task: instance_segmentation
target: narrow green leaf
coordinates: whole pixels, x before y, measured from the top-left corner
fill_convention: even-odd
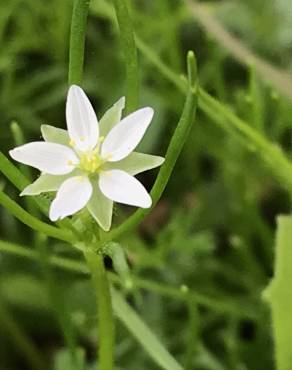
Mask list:
[[[126,0],[115,0],[113,1],[120,30],[121,42],[124,55],[125,59],[126,73],[126,114],[130,113],[136,109],[137,109],[139,97],[139,87],[138,64],[137,53],[132,22],[127,4]]]
[[[165,348],[160,341],[155,335],[141,319],[138,315],[128,304],[124,299],[121,294],[116,291],[117,290],[112,290],[112,300],[113,308],[117,317],[119,318],[131,333],[151,357],[162,369],[169,370],[182,370],[182,367],[175,359]]]
[[[69,62],[68,85],[76,84],[80,85],[82,81],[83,73],[84,56],[85,42],[86,32],[87,18],[90,0],[75,0],[73,8],[71,26],[70,39]]]

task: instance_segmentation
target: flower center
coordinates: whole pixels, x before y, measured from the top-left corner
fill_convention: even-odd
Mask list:
[[[80,156],[79,168],[84,171],[90,174],[93,174],[98,172],[103,164],[104,164],[104,160],[95,152],[90,152],[92,153],[85,153]]]

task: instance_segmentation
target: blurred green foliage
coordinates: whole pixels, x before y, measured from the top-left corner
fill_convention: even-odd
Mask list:
[[[129,295],[130,301],[145,320],[187,370],[274,370],[270,318],[268,309],[262,299],[262,292],[272,275],[275,216],[290,210],[290,197],[272,177],[259,159],[200,112],[163,198],[152,213],[135,233],[123,238],[122,243],[126,250],[134,282],[136,277],[156,283],[134,288]],[[28,140],[40,138],[40,125],[46,123],[64,127],[64,105],[67,86],[68,44],[72,3],[68,0],[39,1],[35,0],[12,0],[0,3],[0,145],[4,152],[16,145],[9,124],[16,119]],[[291,135],[292,104],[270,86],[259,80],[255,71],[249,67],[242,67],[225,52],[223,47],[212,40],[193,18],[186,4],[179,0],[132,1],[132,16],[137,34],[176,72],[183,73],[186,50],[193,49],[198,57],[201,84],[210,92],[230,106],[234,112],[252,124],[272,141],[277,143],[292,157]],[[79,346],[84,348],[87,362],[93,366],[95,343],[98,339],[94,322],[95,304],[88,280],[82,275],[51,269],[51,281],[37,262],[1,253],[0,260],[0,294],[1,304],[27,337],[32,341],[53,369],[71,369],[51,297],[50,284],[58,288],[59,303],[70,316],[71,326]],[[289,0],[266,1],[262,0],[225,0],[207,3],[217,17],[258,55],[288,70],[292,69],[291,48],[292,44],[291,23],[292,6]],[[100,115],[124,93],[124,65],[116,24],[111,20],[113,9],[109,1],[92,0],[87,34],[84,87]],[[151,105],[156,112],[153,124],[141,146],[142,151],[163,155],[181,111],[183,96],[139,53],[140,73],[140,106]],[[117,369],[158,369],[121,325],[117,323],[118,341],[116,351]],[[5,324],[5,316],[0,315],[0,370],[31,369],[30,364],[16,338]],[[0,238],[35,248],[43,241],[1,208]],[[79,259],[79,255],[65,244],[50,240],[46,252]],[[1,177],[1,186],[26,207],[26,200],[18,198],[17,191]],[[124,218],[131,210],[119,206],[116,210],[116,222]],[[142,181],[150,188],[156,173],[143,174]],[[182,299],[182,292],[187,289],[195,293],[191,299]],[[165,286],[174,287],[174,294],[169,294]],[[81,349],[79,361],[84,361]],[[111,269],[111,261],[107,260],[107,266]]]

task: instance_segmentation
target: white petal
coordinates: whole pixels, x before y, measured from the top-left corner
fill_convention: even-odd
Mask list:
[[[67,131],[63,129],[57,128],[53,126],[49,125],[41,125],[41,132],[43,137],[45,141],[50,142],[56,143],[68,146],[70,141],[69,135]]]
[[[121,97],[111,108],[108,109],[99,121],[100,135],[105,137],[114,126],[120,122],[122,114],[122,112],[125,106],[125,97]]]
[[[33,142],[18,147],[14,149],[9,152],[10,156],[15,160],[21,163],[34,167],[43,172],[53,175],[60,175],[69,173],[73,170],[75,166],[79,161],[75,153],[70,148],[60,144],[44,142]]]
[[[73,85],[69,88],[67,99],[66,110],[66,117],[68,130],[70,138],[72,141],[80,151],[84,151],[92,149],[96,146],[99,136],[99,130],[98,121],[94,111],[90,102],[83,90],[79,86]]]
[[[150,196],[146,190],[140,182],[132,176],[123,171],[119,170],[113,170],[109,171],[105,171],[100,174],[99,183],[100,189],[105,196],[114,201],[117,202],[144,208],[148,208],[151,207],[152,201]]]
[[[92,181],[93,191],[92,195],[87,205],[87,208],[96,221],[100,226],[103,230],[108,231],[111,227],[113,208],[113,201],[109,199],[103,195],[99,188],[98,180]]]
[[[88,202],[92,194],[92,186],[89,180],[86,176],[76,176],[68,179],[62,184],[57,193],[56,197],[51,204],[49,216],[52,221],[55,221],[59,219],[62,219],[75,213],[82,209]]]
[[[63,175],[57,175],[41,174],[38,179],[24,189],[20,195],[22,196],[27,195],[38,195],[42,193],[47,192],[57,191],[61,185],[71,174]]]
[[[124,158],[130,154],[135,148],[139,143],[144,135],[152,119],[154,113],[152,108],[147,107],[140,109],[126,117],[112,129],[106,137],[102,145],[101,151],[101,155],[109,161],[115,162],[120,160]]]
[[[165,159],[163,157],[135,152],[133,152],[125,158],[120,161],[110,163],[109,161],[105,166],[105,170],[118,169],[122,170],[126,172],[131,175],[135,175],[148,170],[155,168],[159,166],[163,163]]]

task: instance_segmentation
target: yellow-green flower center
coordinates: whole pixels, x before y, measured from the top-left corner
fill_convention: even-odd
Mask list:
[[[81,155],[80,157],[79,168],[84,171],[90,174],[98,173],[104,163],[104,161],[97,153],[93,152],[91,153],[86,153]]]

